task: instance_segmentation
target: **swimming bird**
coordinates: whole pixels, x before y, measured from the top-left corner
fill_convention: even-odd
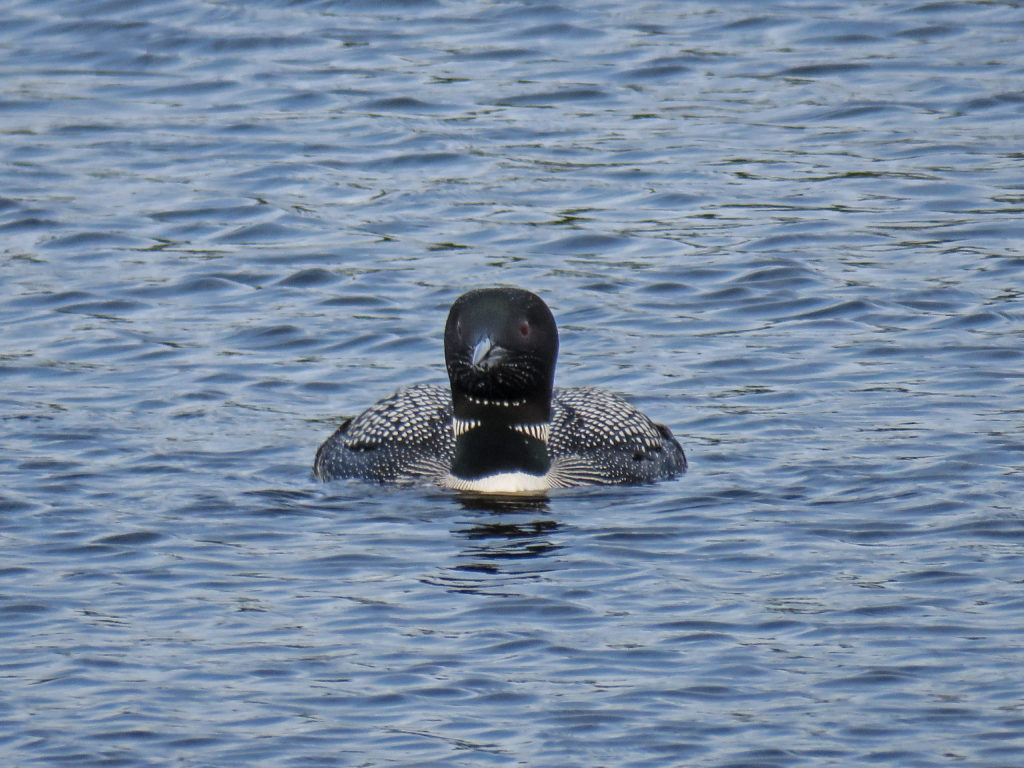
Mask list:
[[[577,485],[646,483],[675,477],[688,467],[684,452],[668,428],[653,421],[618,395],[595,387],[553,388],[559,336],[554,318],[546,303],[532,292],[509,286],[472,290],[458,298],[450,309],[444,332],[444,352],[450,387],[422,384],[406,387],[345,422],[319,447],[312,470],[316,479],[359,478],[384,483],[431,483],[462,491],[486,493],[533,493]]]

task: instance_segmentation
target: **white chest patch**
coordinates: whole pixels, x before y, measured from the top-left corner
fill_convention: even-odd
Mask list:
[[[547,475],[537,475],[521,472],[505,472],[481,478],[469,480],[455,477],[449,474],[442,481],[442,485],[456,490],[483,493],[510,493],[539,492],[549,490],[552,485]]]

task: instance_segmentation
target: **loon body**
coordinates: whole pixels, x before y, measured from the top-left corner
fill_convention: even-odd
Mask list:
[[[674,477],[686,469],[685,454],[667,427],[655,423],[619,396],[594,387],[553,388],[558,345],[557,327],[548,306],[535,294],[511,287],[474,290],[460,297],[451,308],[445,330],[445,357],[451,386],[419,385],[404,388],[346,422],[317,450],[313,472],[320,481],[351,476],[383,483],[431,482],[462,491],[505,493],[530,492],[580,485],[645,483]]]

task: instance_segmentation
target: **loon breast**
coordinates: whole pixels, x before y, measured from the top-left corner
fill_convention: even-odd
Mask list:
[[[551,479],[547,474],[539,475],[518,471],[500,472],[473,479],[462,478],[449,474],[440,480],[440,485],[460,491],[479,493],[514,494],[525,493],[540,493],[554,488]]]

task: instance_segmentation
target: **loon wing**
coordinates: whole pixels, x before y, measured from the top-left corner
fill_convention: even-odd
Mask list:
[[[595,387],[574,387],[555,390],[548,448],[552,459],[551,479],[553,484],[562,487],[581,484],[651,482],[676,476],[686,468],[686,460],[682,449],[668,428],[655,422],[618,395]]]
[[[314,463],[314,476],[321,480],[349,477],[359,477],[384,482],[411,482],[416,480],[437,478],[449,471],[454,448],[454,436],[451,429],[452,411],[450,392],[446,387],[420,384],[402,389],[372,406],[357,417],[347,420],[318,450]]]

